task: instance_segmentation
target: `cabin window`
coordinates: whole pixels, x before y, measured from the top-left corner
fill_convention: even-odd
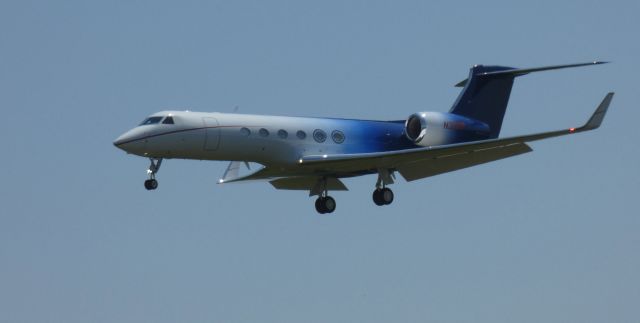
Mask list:
[[[150,117],[144,120],[140,125],[148,125],[155,124],[159,123],[162,119],[164,117],[158,116],[154,117]]]
[[[288,136],[288,132],[286,130],[280,129],[277,133],[278,137],[283,138],[281,139],[286,139]]]
[[[249,129],[245,127],[244,127],[240,129],[240,133],[245,136],[249,136],[251,133],[250,129]]]
[[[297,139],[298,137],[301,141],[302,140],[306,139],[306,135],[307,136],[305,132],[301,130],[300,130],[296,132]]]
[[[332,140],[336,143],[340,144],[344,142],[345,138],[345,136],[342,132],[338,130],[334,130],[332,133]]]
[[[314,129],[313,136],[314,140],[320,143],[324,142],[326,140],[327,136],[327,135],[324,131],[320,129],[316,129],[315,131]]]
[[[163,121],[162,124],[174,124],[174,120],[173,120],[172,116],[170,116],[166,117]]]
[[[269,136],[269,131],[267,129],[263,128],[262,127],[259,131],[259,135],[263,137],[265,137]]]

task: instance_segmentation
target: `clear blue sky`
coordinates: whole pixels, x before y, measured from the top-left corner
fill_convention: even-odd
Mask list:
[[[640,181],[638,59],[639,1],[308,1],[5,1],[0,2],[0,97],[2,152],[0,160],[0,322],[638,322],[640,311],[640,223],[637,206]],[[465,78],[472,64],[496,64],[525,67],[610,59],[613,64],[529,75],[516,80],[502,134],[506,136],[581,125],[608,91],[618,92],[603,125],[598,131],[533,143],[534,153],[420,181],[393,185],[397,200],[390,207],[375,207],[370,199],[375,176],[346,180],[350,192],[335,192],[338,210],[331,216],[318,216],[305,192],[275,191],[267,182],[220,186],[214,184],[227,166],[224,162],[166,160],[159,175],[160,187],[155,193],[143,190],[147,160],[125,154],[111,145],[114,138],[152,113],[164,109],[231,112],[237,105],[242,113],[401,119],[417,111],[447,111],[460,91],[452,85]]]

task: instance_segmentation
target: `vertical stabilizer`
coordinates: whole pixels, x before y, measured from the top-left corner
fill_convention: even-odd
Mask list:
[[[490,75],[485,73],[514,70],[513,68],[500,66],[487,66],[477,65],[471,68],[468,79],[458,85],[464,85],[464,88],[458,97],[449,113],[451,113],[471,118],[486,123],[490,129],[490,138],[497,138],[499,134],[506,109],[509,99],[514,79],[516,75],[509,73]]]

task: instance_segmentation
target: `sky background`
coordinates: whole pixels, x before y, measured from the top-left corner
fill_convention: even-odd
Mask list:
[[[638,61],[639,1],[21,1],[0,1],[0,98],[2,151],[0,161],[0,322],[621,322],[638,322],[640,315],[640,221],[637,203],[640,182]],[[276,191],[267,183],[215,185],[228,164],[224,162],[168,160],[161,167],[157,192],[143,189],[148,161],[117,150],[111,141],[150,114],[165,109],[248,113],[400,120],[417,111],[448,111],[460,90],[452,85],[465,78],[473,63],[528,67],[599,60],[613,61],[607,65],[532,74],[516,79],[502,132],[506,136],[580,126],[609,90],[617,92],[603,125],[598,131],[532,143],[532,153],[419,181],[392,185],[396,198],[392,206],[376,207],[370,199],[376,176],[345,180],[350,192],[332,192],[338,204],[335,214],[318,216],[306,191]]]

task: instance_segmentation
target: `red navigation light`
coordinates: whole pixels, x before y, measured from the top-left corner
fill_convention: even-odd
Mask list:
[[[570,128],[569,131],[571,133],[575,132],[575,128]]]

